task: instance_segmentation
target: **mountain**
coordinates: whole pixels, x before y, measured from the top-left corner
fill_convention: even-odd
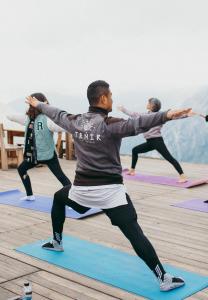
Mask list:
[[[203,118],[199,117],[193,117],[186,119],[177,121],[173,121],[166,125],[164,129],[164,138],[172,154],[176,156],[179,160],[189,162],[204,163],[208,163],[208,125]],[[183,103],[183,107],[192,107],[194,111],[200,112],[203,114],[208,114],[208,88],[204,88],[193,96],[188,99]]]
[[[180,161],[188,162],[201,163],[208,163],[208,125],[203,118],[199,117],[193,117],[185,119],[172,121],[165,124],[162,131],[165,142],[168,148],[174,157]],[[208,114],[208,87],[202,89],[189,98],[181,104],[181,107],[192,107],[194,111],[199,112],[203,114]],[[140,136],[136,137],[124,139],[122,144],[121,151],[122,154],[131,154],[131,150],[134,146],[143,142],[145,140]],[[158,153],[154,151],[146,154],[143,156],[159,157]]]

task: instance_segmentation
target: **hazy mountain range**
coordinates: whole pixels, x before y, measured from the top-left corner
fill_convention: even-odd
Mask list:
[[[168,148],[175,158],[181,161],[189,162],[204,163],[208,163],[208,125],[203,118],[199,117],[186,118],[188,119],[172,121],[165,124],[162,131],[165,142]],[[180,107],[192,107],[194,111],[199,112],[203,114],[208,114],[208,87],[201,90],[185,101],[182,101]],[[141,135],[137,137],[129,138],[124,139],[122,144],[121,153],[126,154],[130,154],[133,147],[145,141]],[[155,151],[144,154],[144,156],[159,157],[161,156]]]

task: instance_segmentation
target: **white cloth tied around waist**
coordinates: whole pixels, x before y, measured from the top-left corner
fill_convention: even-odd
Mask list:
[[[126,187],[122,184],[110,184],[112,185],[90,186],[74,186],[73,184],[69,192],[69,199],[70,199],[85,207],[95,208],[106,209],[116,207],[121,205],[125,205],[127,204],[126,195]]]

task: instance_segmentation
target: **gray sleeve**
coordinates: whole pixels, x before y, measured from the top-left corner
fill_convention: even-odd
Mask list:
[[[122,111],[122,112],[130,117],[134,118],[140,116],[141,114],[142,113],[134,112],[129,110],[124,107]]]
[[[73,132],[73,127],[74,129],[73,122],[73,115],[66,112],[50,105],[43,103],[39,103],[37,107],[37,109],[51,119],[51,120],[62,128],[71,133]]]
[[[167,116],[167,112],[155,112],[157,113],[143,114],[141,115],[136,118],[131,118],[126,120],[122,119],[121,120],[117,122],[113,122],[108,125],[108,129],[111,133],[113,135],[121,138],[131,136],[137,135],[141,133],[143,133],[149,130],[150,128],[161,125],[168,121]]]
[[[52,132],[66,132],[63,128],[54,123],[51,119],[47,118],[47,125],[48,129]]]
[[[12,115],[8,115],[7,118],[8,119],[11,121],[15,122],[21,125],[25,125],[26,123],[27,117],[26,115],[14,114]]]

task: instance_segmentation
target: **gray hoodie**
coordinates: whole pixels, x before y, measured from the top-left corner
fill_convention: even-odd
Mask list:
[[[70,114],[59,109],[43,103],[39,103],[37,108],[43,113],[51,119],[58,125],[73,135],[76,156],[77,158],[77,165],[74,185],[85,186],[90,186],[110,184],[119,184],[123,182],[122,173],[122,169],[120,159],[120,149],[122,138],[130,136],[134,136],[147,131],[151,128],[162,124],[167,121],[167,112],[162,112],[140,115],[135,119],[130,118],[126,120],[112,117],[108,117],[108,112],[100,108],[95,107],[91,107],[87,113],[76,115]]]

